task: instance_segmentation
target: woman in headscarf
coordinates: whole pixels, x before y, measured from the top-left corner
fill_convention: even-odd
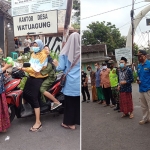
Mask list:
[[[31,127],[30,131],[32,131],[34,132],[39,130],[42,126],[40,119],[40,106],[39,102],[40,96],[40,88],[45,77],[49,76],[48,75],[42,76],[39,72],[45,68],[47,67],[48,60],[45,51],[42,51],[44,46],[42,41],[38,39],[37,38],[34,43],[32,48],[34,52],[35,53],[32,53],[29,63],[31,64],[31,66],[27,68],[22,68],[23,71],[28,72],[30,77],[28,78],[24,88],[23,94],[23,98],[34,108],[36,119],[35,124]]]
[[[61,70],[65,72],[63,73],[67,73],[71,66],[77,59],[77,61],[74,66],[69,72],[66,77],[66,81],[65,85],[62,90],[62,91],[65,96],[65,106],[63,123],[61,125],[62,127],[70,129],[74,129],[76,128],[75,125],[78,124],[79,126],[80,122],[80,36],[79,34],[75,32],[76,33],[72,33],[68,39],[67,43],[66,43],[61,52],[59,56],[59,61],[58,63],[55,59],[54,62],[53,62],[56,67],[56,70]]]

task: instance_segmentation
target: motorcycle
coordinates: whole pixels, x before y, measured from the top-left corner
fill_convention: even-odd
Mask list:
[[[23,91],[18,88],[19,83],[20,85],[21,80],[23,77],[27,77],[25,73],[17,68],[13,67],[15,68],[12,69],[11,78],[9,77],[4,84],[5,87],[6,101],[7,99],[8,109],[11,123],[14,119],[16,115],[17,118],[23,118],[28,117],[34,115],[34,111],[29,103],[25,104],[24,105],[23,95]],[[56,79],[48,91],[58,100],[63,104],[59,107],[51,111],[52,101],[46,97],[46,103],[43,104],[41,100],[40,101],[40,110],[42,115],[49,113],[54,113],[63,114],[64,106],[64,97],[63,93],[61,93],[60,79],[62,75],[62,72],[58,74]],[[28,111],[25,116],[23,115],[25,111]]]

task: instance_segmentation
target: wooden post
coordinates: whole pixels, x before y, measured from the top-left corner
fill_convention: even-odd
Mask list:
[[[69,28],[71,16],[73,1],[74,0],[68,0],[67,2],[67,6],[65,20],[64,27],[63,36],[62,47],[62,49],[65,44],[67,40],[67,38],[69,34]]]

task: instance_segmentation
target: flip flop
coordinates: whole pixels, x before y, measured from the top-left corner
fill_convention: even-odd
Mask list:
[[[37,132],[42,128],[42,124],[37,128],[33,128],[33,125],[30,130],[29,128],[29,131],[33,132]]]
[[[59,104],[55,105],[57,104],[53,104],[56,106],[52,106],[51,109],[52,110],[53,110],[61,106],[63,104],[61,103]]]
[[[76,129],[72,129],[70,126],[66,125],[64,127],[64,124],[62,122],[61,126],[66,129],[69,129],[74,130]]]

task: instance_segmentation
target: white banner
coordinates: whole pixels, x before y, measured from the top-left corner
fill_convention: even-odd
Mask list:
[[[22,15],[35,13],[39,12],[43,12],[53,10],[59,10],[66,9],[67,5],[67,0],[11,0],[12,12],[12,16],[17,16]]]
[[[40,13],[32,14],[21,16],[19,16],[13,17],[14,27],[14,35],[17,36],[24,36],[28,34],[40,34],[57,33],[58,31],[57,20],[57,11],[48,11],[50,12],[46,12]]]
[[[119,63],[119,62],[122,56],[123,57],[127,58],[129,64],[133,63],[132,62],[132,50],[129,48],[122,48],[120,49],[115,49],[115,56],[118,63]]]

